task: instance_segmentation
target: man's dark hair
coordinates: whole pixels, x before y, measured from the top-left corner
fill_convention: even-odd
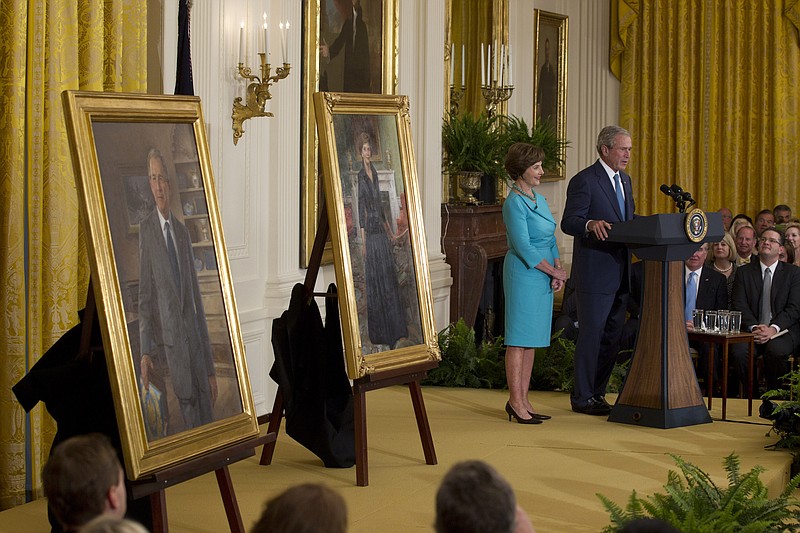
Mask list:
[[[515,520],[516,502],[512,487],[494,468],[482,461],[466,461],[455,464],[445,476],[437,492],[435,529],[437,533],[505,533],[513,531]]]
[[[49,504],[59,522],[67,529],[76,529],[103,513],[105,509],[106,496],[111,487],[118,485],[122,469],[116,452],[106,435],[93,433],[73,437],[61,443],[54,448],[43,470],[43,488]]]
[[[250,531],[252,533],[345,533],[347,529],[347,511],[346,504],[341,495],[324,485],[316,484],[301,484],[290,488],[267,502],[259,519]]]

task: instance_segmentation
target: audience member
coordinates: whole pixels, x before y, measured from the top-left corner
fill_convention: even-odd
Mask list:
[[[778,378],[789,371],[788,356],[793,353],[800,340],[800,267],[778,261],[778,255],[783,244],[781,234],[773,229],[767,229],[759,239],[759,258],[742,267],[737,271],[733,291],[733,309],[742,312],[741,329],[754,333],[757,355],[764,357],[764,375],[768,389],[777,389],[779,385]],[[744,344],[738,344],[731,347],[731,354],[735,370],[740,380],[747,376],[747,350]]]
[[[728,309],[727,281],[724,275],[705,264],[708,256],[708,243],[703,243],[697,251],[684,261],[685,267],[685,304],[684,315],[687,329],[691,331],[694,329],[692,316],[695,309],[711,310]],[[693,341],[688,344],[698,352],[698,361],[697,370],[700,378],[707,376],[708,362],[708,343]],[[719,383],[721,360],[721,354],[715,351],[715,373],[714,380]]]
[[[727,280],[727,284],[728,304],[725,308],[730,308],[732,293],[733,282],[735,277],[735,273],[737,268],[736,263],[737,253],[733,237],[729,233],[725,233],[722,240],[712,245],[712,256],[709,263],[715,270],[725,276]]]
[[[267,501],[260,517],[251,530],[251,533],[343,533],[347,531],[347,510],[345,501],[338,493],[324,485],[308,483],[292,487],[275,497]]]
[[[510,485],[493,467],[482,461],[473,460],[456,463],[444,477],[436,494],[436,517],[434,526],[437,533],[513,533],[534,532],[533,528],[525,512],[517,505],[514,493]]]
[[[733,217],[732,220],[732,226],[736,221],[741,219],[747,222],[748,224],[753,225],[753,221],[751,217],[746,214],[742,213],[739,213]],[[736,232],[732,230],[733,234],[734,233]]]
[[[795,264],[795,254],[794,249],[790,246],[782,246],[779,255],[779,261],[791,264]],[[785,235],[784,240],[785,242]]]
[[[67,531],[76,531],[93,519],[101,515],[108,515],[121,519],[126,513],[126,499],[125,476],[115,450],[106,436],[98,433],[74,436],[61,443],[53,449],[43,471],[43,485],[48,504],[59,522]]]
[[[755,229],[749,225],[739,227],[735,235],[735,246],[737,255],[736,264],[739,266],[750,263],[754,259],[758,257],[754,254],[757,235]]]
[[[754,227],[756,231],[759,236],[763,233],[763,231],[769,228],[773,228],[775,225],[775,218],[772,211],[768,209],[765,209],[760,211],[756,217]]]
[[[784,234],[785,241],[784,246],[793,250],[794,258],[793,264],[800,266],[800,223],[796,222],[788,222],[785,227]]]
[[[731,210],[725,207],[724,207],[719,210],[722,218],[723,227],[725,231],[729,231],[731,224],[733,216]]]
[[[132,520],[110,516],[103,515],[94,519],[80,529],[80,533],[148,533],[147,529],[139,523]]]
[[[791,208],[787,205],[783,204],[778,204],[773,209],[773,213],[776,224],[785,224],[789,222],[792,217],[792,212]]]
[[[731,228],[728,232],[735,240],[737,231],[743,226],[753,226],[747,219],[743,218],[734,218],[731,224]]]

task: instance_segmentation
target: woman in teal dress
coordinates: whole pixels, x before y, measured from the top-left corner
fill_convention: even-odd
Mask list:
[[[509,250],[505,256],[503,279],[505,299],[505,340],[506,344],[505,367],[510,396],[505,408],[509,418],[525,424],[537,424],[551,417],[536,412],[528,400],[528,392],[536,347],[547,347],[550,343],[553,301],[553,292],[562,289],[568,275],[561,267],[554,231],[557,226],[544,197],[534,192],[534,187],[538,186],[544,171],[542,167],[544,152],[539,148],[526,143],[515,143],[510,147],[505,159],[505,168],[512,179],[511,190],[503,206],[503,218],[507,232]]]

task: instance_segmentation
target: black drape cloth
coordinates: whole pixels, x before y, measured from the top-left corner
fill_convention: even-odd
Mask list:
[[[44,402],[47,410],[57,423],[57,430],[51,449],[70,437],[94,432],[106,434],[117,451],[121,464],[124,461],[114,405],[98,321],[95,316],[90,344],[93,349],[88,357],[78,359],[83,323],[78,324],[62,336],[34,365],[29,372],[11,389],[27,413],[40,401]],[[141,523],[152,531],[152,518],[149,497],[131,501],[129,493],[127,516]],[[48,513],[53,533],[63,531],[48,508]],[[79,316],[83,320],[83,311]]]
[[[284,401],[286,420],[286,433],[321,459],[326,467],[349,467],[355,464],[354,418],[352,388],[345,372],[337,297],[326,297],[326,322],[324,327],[317,304],[312,299],[309,304],[303,284],[297,284],[293,289],[289,307],[279,318],[273,321],[272,339],[275,361],[269,376],[280,386]],[[327,292],[336,294],[336,286],[331,284]]]
[[[191,0],[180,0],[178,12],[178,34],[177,55],[175,95],[194,95],[190,47],[190,18]]]

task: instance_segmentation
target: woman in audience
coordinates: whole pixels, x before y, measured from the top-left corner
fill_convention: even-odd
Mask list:
[[[730,308],[734,275],[737,267],[735,262],[736,256],[736,250],[734,240],[730,233],[725,233],[722,240],[712,245],[712,256],[709,262],[714,270],[726,276],[727,280],[728,308]]]
[[[259,519],[252,529],[250,533],[345,533],[347,529],[347,511],[346,504],[341,495],[324,485],[308,483],[292,487],[267,502]]]
[[[800,223],[796,222],[790,222],[786,224],[784,232],[785,238],[785,248],[791,248],[794,255],[794,260],[791,262],[795,265],[800,266]]]
[[[566,271],[561,268],[558,249],[554,233],[557,226],[545,198],[533,191],[539,185],[544,172],[542,166],[544,151],[528,143],[514,143],[509,149],[505,159],[505,168],[512,180],[510,192],[502,208],[503,218],[507,231],[508,249],[504,262],[503,280],[505,299],[505,334],[506,348],[505,365],[509,394],[505,409],[509,419],[522,424],[538,424],[551,417],[536,412],[527,398],[536,348],[550,346],[554,291],[561,290],[567,278]]]

